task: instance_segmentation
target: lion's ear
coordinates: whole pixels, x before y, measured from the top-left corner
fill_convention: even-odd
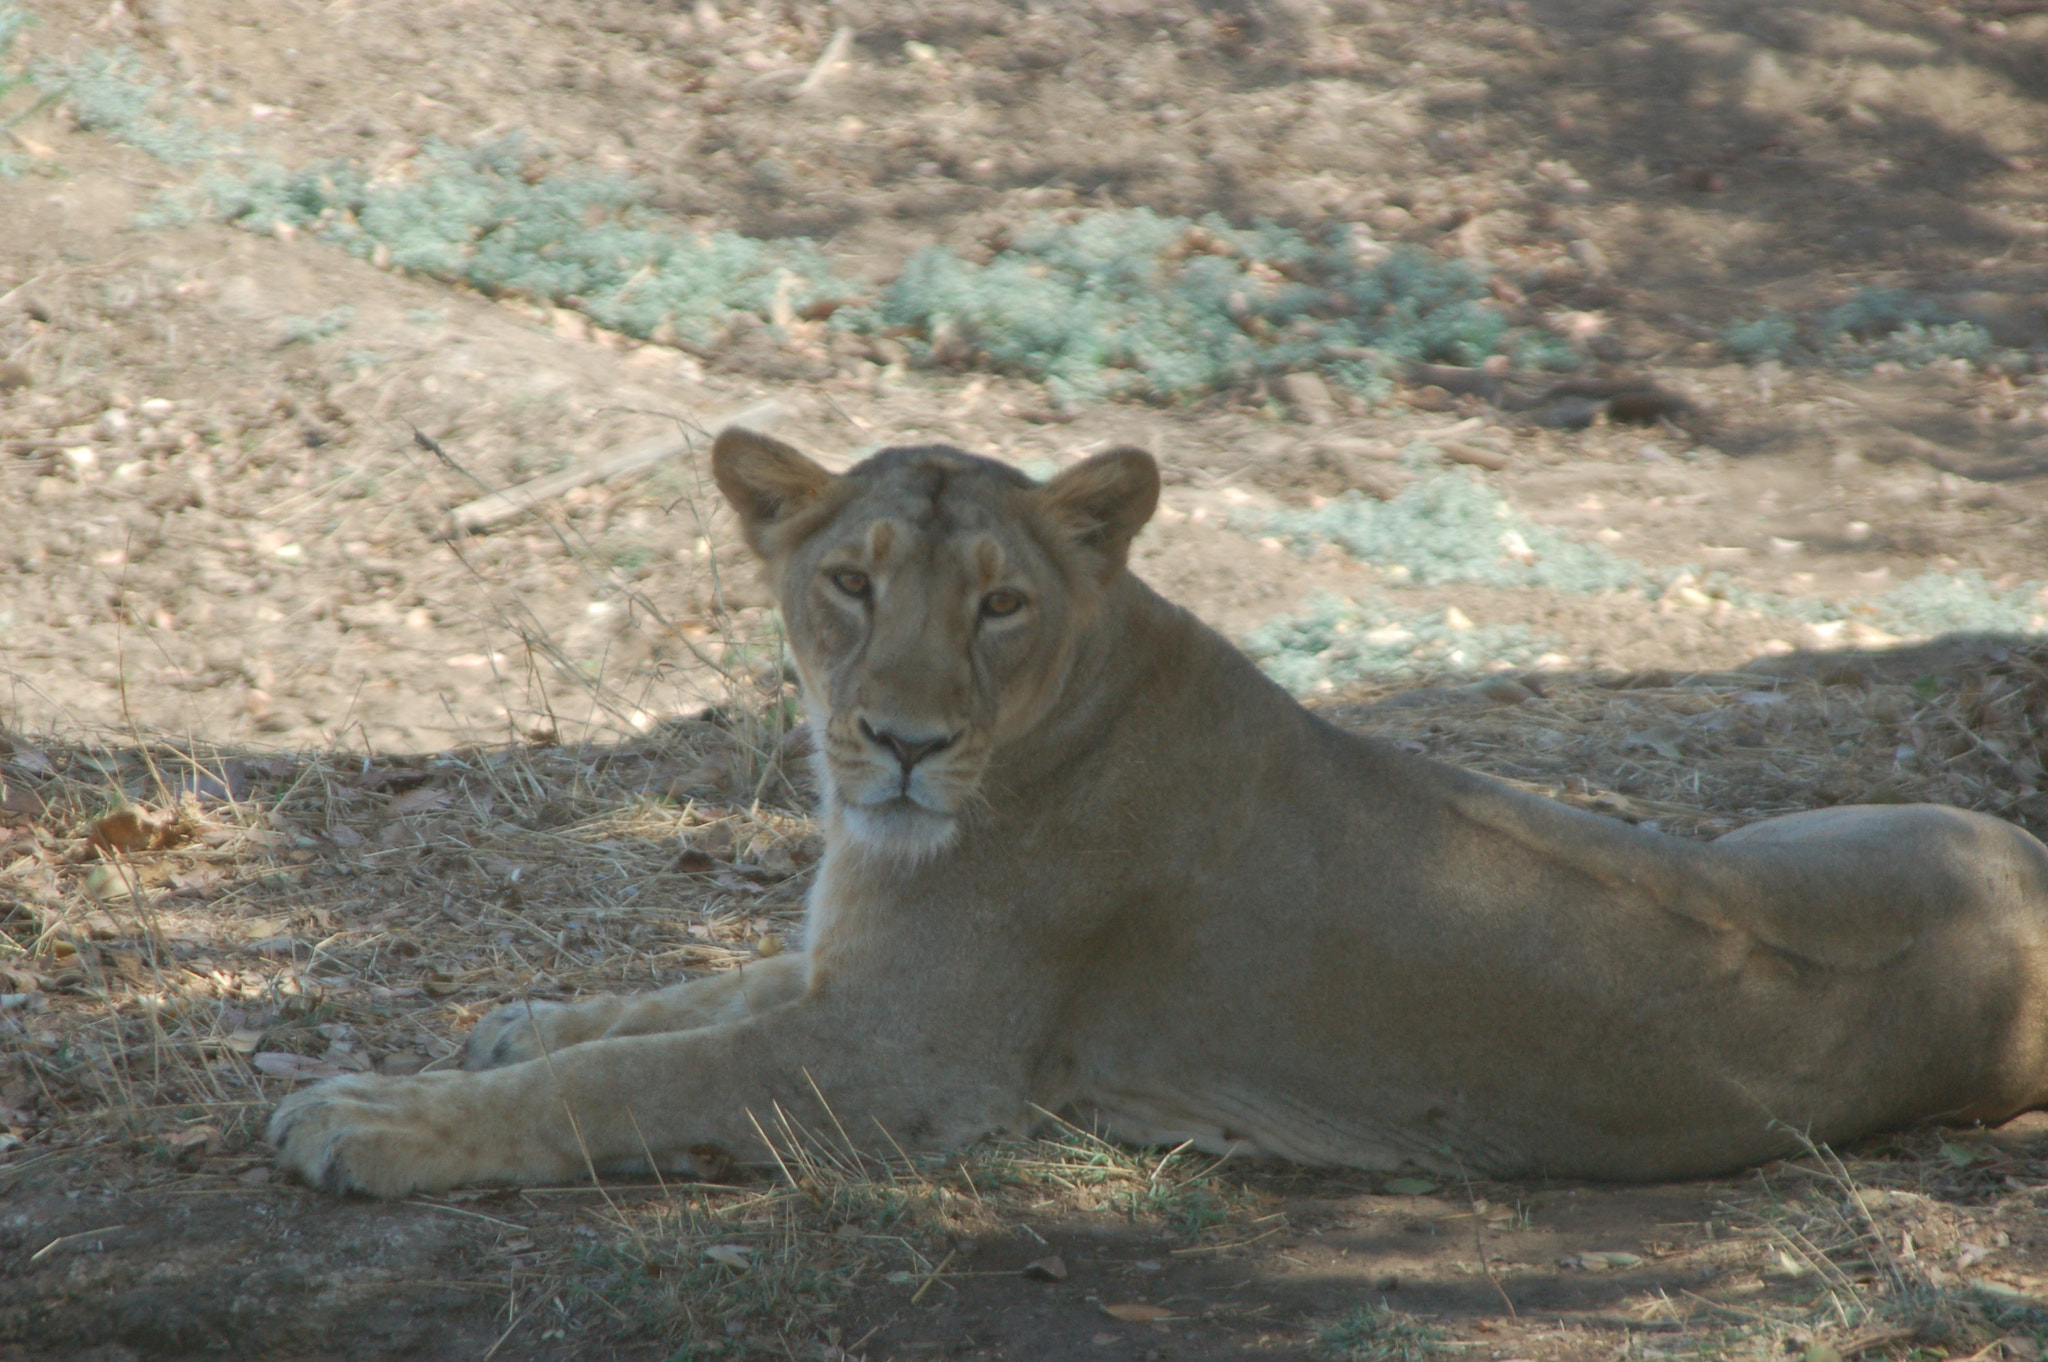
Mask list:
[[[1148,452],[1134,447],[1120,447],[1095,455],[1058,474],[1042,488],[1046,505],[1079,542],[1104,557],[1106,578],[1124,566],[1131,540],[1155,512],[1161,488],[1157,464]]]
[[[835,475],[788,444],[742,428],[728,427],[717,436],[712,449],[712,471],[719,488],[739,516],[747,542],[760,556],[773,557],[788,546],[775,531],[811,506],[838,480]]]

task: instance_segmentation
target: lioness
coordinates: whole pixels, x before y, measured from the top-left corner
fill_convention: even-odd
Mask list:
[[[391,1196],[479,1181],[559,1180],[612,1164],[690,1165],[693,1151],[765,1160],[761,1129],[775,1107],[878,1148],[950,1146],[1032,1125],[1036,1110],[1075,1110],[1123,1139],[1377,1169],[1647,1180],[1709,1173],[1784,1153],[1800,1134],[1828,1142],[1923,1119],[1998,1121],[2048,1097],[2048,848],[2009,824],[1945,807],[1848,807],[1775,818],[1703,845],[1567,808],[1335,728],[1298,705],[1220,637],[1127,572],[1126,551],[1159,497],[1155,463],[1138,449],[1112,449],[1038,485],[1007,466],[941,446],[890,449],[837,476],[781,442],[731,430],[713,448],[714,473],[774,582],[817,738],[826,849],[809,905],[807,948],[644,996],[504,1008],[475,1028],[462,1072],[336,1078],[284,1101],[269,1126],[282,1163],[322,1187]]]

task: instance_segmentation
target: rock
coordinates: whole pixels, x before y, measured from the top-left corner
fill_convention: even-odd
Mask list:
[[[1294,372],[1279,377],[1277,386],[1294,419],[1310,425],[1329,425],[1335,420],[1338,409],[1337,402],[1322,378],[1313,372]]]
[[[1068,1279],[1069,1272],[1062,1258],[1057,1253],[1028,1263],[1022,1270],[1022,1275],[1033,1280],[1052,1282],[1062,1282]]]
[[[25,364],[15,361],[0,362],[0,394],[30,388],[33,383],[32,375]]]

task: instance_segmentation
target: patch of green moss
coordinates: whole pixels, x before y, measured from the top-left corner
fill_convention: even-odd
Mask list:
[[[1312,599],[1300,612],[1261,625],[1242,640],[1243,650],[1275,681],[1297,695],[1323,694],[1352,682],[1477,673],[1493,662],[1526,667],[1552,645],[1521,625],[1453,627],[1443,611],[1406,610],[1379,598],[1357,601],[1325,594]]]
[[[1901,289],[1863,289],[1845,303],[1804,321],[1775,308],[1757,319],[1732,323],[1721,332],[1722,345],[1736,357],[1750,363],[1768,360],[1817,362],[1848,370],[1866,369],[1882,361],[1914,368],[1958,360],[1976,366],[2015,370],[2025,366],[2025,356],[1998,346],[1988,330],[1976,323],[1955,317],[1933,299]]]
[[[1470,365],[1511,349],[1544,363],[1568,366],[1572,357],[1511,327],[1489,298],[1484,274],[1408,248],[1376,258],[1342,226],[1316,237],[1271,225],[1239,230],[1214,215],[1198,222],[1139,209],[1102,211],[1034,223],[985,263],[936,247],[916,255],[875,306],[847,316],[848,324],[909,331],[919,358],[972,363],[1045,381],[1063,403],[1122,396],[1164,401],[1235,386],[1263,375],[1315,367],[1368,394],[1383,391],[1390,366],[1406,360]]]
[[[1545,586],[1576,592],[1640,589],[1650,585],[1650,572],[1641,564],[1540,525],[1517,512],[1478,477],[1459,470],[1424,478],[1384,503],[1351,491],[1317,508],[1275,512],[1246,520],[1243,529],[1280,537],[1304,551],[1324,541],[1337,544],[1364,561],[1396,570],[1398,578],[1424,586],[1469,581],[1494,586]]]
[[[850,291],[808,241],[755,241],[729,232],[700,234],[647,206],[644,187],[621,177],[539,169],[537,154],[523,139],[512,137],[467,150],[437,143],[426,146],[403,180],[370,179],[353,163],[332,162],[297,171],[263,164],[241,173],[216,172],[201,181],[210,208],[220,219],[257,231],[274,231],[277,223],[316,234],[356,254],[497,295],[511,294],[578,307],[602,325],[631,334],[711,343],[735,314],[771,315],[779,299],[795,310]]]
[[[1881,624],[1890,631],[1912,636],[1931,636],[1947,633],[1979,633],[2022,636],[2048,634],[2048,585],[2030,580],[2010,590],[1999,590],[1977,572],[1967,571],[1952,575],[1928,571],[1869,603]]]
[[[64,100],[81,128],[102,132],[170,166],[190,166],[222,154],[231,146],[176,109],[174,99],[161,81],[145,76],[134,54],[124,50],[111,53],[90,52],[70,63],[38,62],[31,73],[46,97]]]

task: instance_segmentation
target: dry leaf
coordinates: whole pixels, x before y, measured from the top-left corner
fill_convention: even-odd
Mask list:
[[[1062,1282],[1068,1279],[1068,1270],[1062,1258],[1056,1253],[1029,1263],[1022,1269],[1022,1276],[1036,1280],[1055,1282]]]
[[[1400,1177],[1387,1180],[1383,1188],[1388,1194],[1416,1196],[1428,1195],[1438,1190],[1439,1184],[1425,1179],[1410,1177]]]
[[[235,1030],[218,1042],[221,1047],[236,1053],[251,1055],[256,1052],[265,1034],[265,1030],[244,1028]]]
[[[752,1266],[752,1258],[750,1253],[744,1246],[733,1244],[720,1244],[706,1247],[701,1254],[704,1258],[734,1269],[744,1271]]]
[[[201,1124],[189,1127],[174,1133],[167,1139],[167,1145],[173,1153],[183,1157],[197,1157],[205,1153],[220,1140],[220,1132],[213,1125]]]
[[[142,805],[124,806],[94,822],[89,841],[101,852],[135,852],[161,849],[181,841],[175,814],[152,811]]]
[[[227,879],[226,873],[216,866],[197,866],[172,873],[169,880],[175,895],[179,897],[206,899],[216,896]]]
[[[1137,1303],[1123,1304],[1106,1304],[1101,1307],[1106,1314],[1123,1322],[1159,1322],[1179,1318],[1169,1309],[1156,1305]]]
[[[259,1052],[253,1056],[251,1063],[257,1071],[271,1077],[284,1078],[297,1082],[304,1082],[340,1076],[345,1070],[327,1061],[288,1052]]]
[[[351,778],[350,783],[358,788],[369,790],[383,790],[395,792],[412,788],[424,784],[432,778],[432,773],[427,771],[396,767],[374,767]]]
[[[390,802],[386,811],[389,816],[398,817],[443,808],[451,802],[453,796],[447,789],[424,787],[395,796]]]
[[[43,816],[47,811],[47,803],[38,793],[17,782],[0,780],[0,814],[22,818],[35,818]]]
[[[328,830],[327,836],[334,845],[341,847],[353,847],[362,845],[367,840],[361,833],[345,825],[336,825]]]
[[[194,770],[177,774],[173,784],[173,794],[179,797],[190,795],[202,804],[223,802],[238,803],[248,799],[250,785],[247,767],[238,759],[227,759],[218,771]]]

